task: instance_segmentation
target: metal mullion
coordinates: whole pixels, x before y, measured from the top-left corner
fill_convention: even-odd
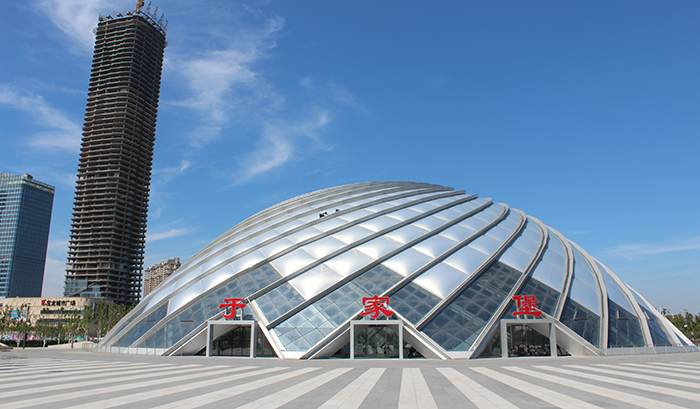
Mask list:
[[[229,262],[245,256],[279,239],[295,233],[304,229],[311,225],[319,224],[322,221],[314,221],[290,230],[286,232],[282,235],[276,236],[254,246],[222,262]],[[206,263],[209,259],[227,251],[225,247],[218,251],[199,261],[190,267],[185,265],[179,269],[184,272],[178,275],[174,275],[170,281],[175,281],[187,274],[189,274],[191,270],[196,268]],[[435,191],[446,190],[447,188],[431,185],[429,189],[412,189],[408,192],[378,200],[377,202],[396,199],[424,193],[424,190],[428,193]],[[387,191],[399,190],[399,192],[407,189],[398,186],[396,189],[385,189],[380,191],[376,191],[363,195],[355,197],[353,201],[362,198],[385,195]],[[335,217],[355,211],[358,209],[352,208],[336,213],[328,217]],[[190,286],[177,288],[167,299],[168,300],[183,291]],[[231,246],[237,245],[251,237],[245,237],[232,244],[231,242]],[[145,310],[136,310],[132,313],[140,315]],[[263,229],[255,234],[261,234],[269,229]],[[156,308],[164,302],[162,300],[152,308]],[[201,251],[197,254],[203,253],[206,248]],[[190,268],[190,271],[184,271],[186,268]],[[368,204],[364,204],[360,209],[365,207]],[[276,226],[270,226],[271,229]]]
[[[191,266],[185,267],[193,269],[205,264],[208,260],[225,252],[229,248],[251,239],[290,222],[291,217],[255,232],[251,235],[247,235],[242,237],[238,240],[222,248],[200,260]],[[271,243],[271,240],[277,240],[302,230],[310,226],[322,223],[324,220],[319,219],[305,224],[289,230],[280,235],[271,238],[227,259],[231,260],[242,257]],[[339,201],[334,204],[338,205],[345,203],[351,203],[361,198],[384,195],[386,191],[376,191],[365,195],[349,198],[345,201]],[[419,189],[375,201],[378,202],[420,194],[423,191]],[[360,210],[368,205],[363,203],[362,207],[357,206],[329,215],[328,217],[336,217],[356,211],[359,207]],[[315,212],[317,210],[312,210],[293,216],[296,218]],[[197,254],[202,254],[206,250],[220,244],[223,239],[214,245],[210,245],[206,248]],[[428,193],[437,190],[445,190],[445,188],[432,188],[425,189]],[[241,230],[235,234],[240,234],[246,230]],[[184,271],[180,276],[187,274]],[[406,189],[398,189],[399,192]],[[392,189],[386,189],[391,191]]]
[[[411,282],[424,273],[445,260],[478,238],[484,235],[494,227],[500,223],[503,219],[498,218],[493,221],[469,237],[455,245],[427,264],[405,278],[381,295],[386,297],[393,295],[407,284]]]
[[[445,193],[425,198],[418,199],[392,208],[383,210],[374,214],[363,217],[298,243],[282,251],[264,259],[250,267],[230,277],[226,280],[214,287],[202,293],[196,298],[181,306],[178,311],[186,309],[196,301],[225,285],[232,280],[258,268],[295,250],[308,244],[326,237],[348,228],[380,216],[394,212],[414,205],[423,203],[442,198],[459,195],[463,195],[465,191],[451,191]],[[246,300],[250,301],[263,294],[263,291],[269,288],[269,291],[289,280],[291,275],[282,278],[262,289],[250,296],[246,297]],[[276,236],[249,249],[228,261],[229,263],[234,259],[240,258],[257,250],[279,239],[280,237]],[[155,310],[191,286],[187,285],[179,288],[150,308]],[[308,227],[308,224],[284,233],[284,237],[293,234],[298,230],[302,230]],[[424,217],[437,212],[430,211],[408,220],[419,220]],[[335,252],[312,264],[314,266],[323,262],[328,258],[335,256],[337,252]],[[129,330],[135,326],[135,318],[130,324],[130,328],[125,328],[119,332]],[[477,195],[469,196],[460,203],[475,199]],[[378,202],[383,202],[390,199],[386,198],[384,199],[379,199]],[[160,327],[160,323],[157,323],[153,328]],[[166,313],[166,317],[176,312],[171,313]],[[310,267],[303,270],[305,271],[314,267]],[[294,273],[294,277],[300,274]],[[402,221],[399,225],[406,223]],[[362,209],[368,204],[364,204]],[[197,277],[206,277],[201,275]]]
[[[380,216],[386,213],[388,209],[358,219],[317,235],[301,242],[295,244],[265,259],[268,262],[283,256],[295,250],[300,247],[321,239],[366,221]],[[272,237],[222,261],[220,264],[224,265],[246,256],[258,250],[283,238],[290,236],[307,228],[323,222],[323,220],[319,219],[289,230],[276,236]],[[337,217],[363,209],[368,206],[399,198],[402,198],[444,190],[436,188],[423,190],[407,192],[374,201],[353,207],[333,214],[327,217]],[[463,193],[451,191],[440,195],[429,198],[418,199],[391,209],[399,209],[434,199]],[[191,268],[195,268],[205,263],[212,257],[226,251],[223,247],[222,249],[196,264]],[[246,237],[230,245],[233,246],[250,239]],[[177,294],[189,286],[177,289]],[[202,278],[207,276],[215,271],[211,271],[209,274],[197,276]]]
[[[283,214],[285,210],[299,208],[303,208],[298,203],[304,203],[304,199],[313,199],[308,204],[321,202],[324,193],[329,194],[333,197],[341,196],[349,192],[343,190],[339,187],[335,187],[309,193],[292,198],[267,208],[257,213],[242,221],[224,233],[216,240],[200,251],[199,254],[215,246],[221,242],[237,234],[239,234],[256,226],[267,219],[278,217]],[[368,187],[363,185],[354,189],[350,189],[350,194],[362,191]]]
[[[333,218],[348,214],[387,201],[423,194],[442,191],[452,191],[448,189],[439,187],[427,187],[418,189],[404,189],[398,188],[372,192],[364,195],[351,197],[328,204],[331,208],[358,201],[374,197],[389,195],[395,193],[399,193],[392,196],[385,197],[361,204],[358,204],[350,208],[336,212],[324,217]],[[288,232],[298,232],[309,226],[314,226],[321,223],[329,219],[320,218],[311,222],[307,222],[304,226],[299,226],[293,229]],[[283,226],[288,223],[279,222],[267,228],[255,233],[257,234],[265,232],[275,228]],[[314,213],[319,209],[313,209],[293,216],[296,218],[300,218]]]
[[[562,236],[559,232],[549,227],[559,239],[565,248],[567,265],[565,282],[561,294],[554,316],[558,320],[560,320],[567,297],[568,298],[573,280],[574,268],[574,261],[573,252],[567,239]]]
[[[341,198],[351,195],[350,199],[356,200],[368,197],[412,189],[412,187],[385,183],[387,184],[379,185],[374,189],[370,189],[370,186],[364,186],[343,190],[337,189],[333,191],[331,196],[324,196],[319,192],[313,192],[319,197],[314,197],[312,202],[303,200],[312,197],[298,197],[291,199],[283,206],[277,205],[262,211],[235,226],[239,228],[234,231],[229,230],[222,235],[223,237],[207,246],[207,248],[213,247],[222,241],[251,229],[273,216],[276,218],[288,215],[290,210],[297,209],[301,209],[320,203],[324,203],[330,199]],[[310,210],[296,216],[299,217],[315,212],[317,210]],[[335,205],[342,203],[342,200]],[[247,223],[250,226],[243,226]],[[274,224],[278,225],[281,221]]]
[[[549,237],[546,227],[537,219],[529,217],[534,222],[541,231],[542,235],[537,251],[506,298],[493,315],[482,331],[472,344],[469,350],[473,353],[480,350],[481,344],[485,339],[488,334],[491,334],[495,326],[497,326],[501,316],[503,314],[517,292],[521,291],[525,282],[532,274],[536,265],[540,262],[544,253]],[[527,220],[528,216],[520,211],[516,211]]]
[[[475,199],[476,195],[465,197],[465,200],[453,202],[453,206],[444,205],[427,212],[425,212],[361,239],[331,253],[294,272],[271,284],[248,297],[250,301],[290,280],[323,263],[328,260],[337,256],[347,251],[390,232],[422,219],[445,209],[464,202]],[[272,256],[276,259],[308,244],[373,219],[419,204],[453,196],[465,195],[464,191],[454,191],[419,199],[363,217],[303,241]]]
[[[181,347],[185,344],[194,336],[195,336],[204,329],[207,325],[209,320],[218,319],[222,317],[222,313],[220,313],[204,321],[199,325],[185,335],[179,340],[169,347],[164,347],[165,350],[162,356],[171,356],[174,351]],[[136,341],[143,339],[143,343],[149,339],[147,338],[143,338],[147,335],[152,335],[150,330]],[[130,345],[136,344],[138,342],[134,342]]]
[[[648,318],[644,321],[646,326],[648,327],[651,320],[656,320],[661,327],[663,334],[667,336],[670,343],[671,341],[671,347],[678,346],[682,346],[682,344],[671,327],[673,324],[667,319],[637,291],[630,288],[639,298],[641,304],[642,304],[650,311],[651,316],[644,314]],[[654,348],[659,348],[662,346],[653,345]]]
[[[375,182],[368,182],[364,184],[347,185],[313,192],[290,199],[282,203],[275,205],[260,212],[248,219],[244,220],[241,224],[255,220],[260,219],[264,220],[274,215],[284,214],[290,208],[299,208],[298,203],[303,203],[304,205],[328,202],[328,198],[344,197],[354,195],[355,200],[366,197],[370,197],[384,193],[393,193],[393,191],[398,191],[439,187],[448,189],[441,186],[423,183]]]
[[[380,264],[391,258],[423,241],[432,237],[468,218],[490,206],[493,202],[489,201],[476,208],[454,220],[446,223],[438,228],[431,231],[411,241],[388,253],[353,273],[348,275],[313,297],[281,316],[271,322],[267,327],[271,329],[290,318],[294,315],[310,305],[323,298],[339,288]],[[435,209],[438,212],[444,210],[443,207],[448,206],[453,207],[466,201],[459,201],[458,203],[454,203],[447,204]],[[469,200],[474,200],[471,195]],[[382,230],[380,233],[385,234]]]
[[[489,198],[488,202],[450,222],[414,240],[386,255],[355,273],[345,278],[306,303],[295,312],[290,311],[283,320],[279,318],[269,325],[270,329],[275,326],[322,298],[329,294],[338,288],[369,270],[409,248],[414,246],[419,243],[432,237],[491,206],[494,203]],[[402,280],[391,288],[383,293],[382,296],[387,297],[392,295],[418,276],[431,268],[488,231],[504,219],[499,217],[487,225],[434,260]],[[336,328],[333,332],[320,341],[309,350],[309,352],[316,350],[319,345],[323,345],[325,340],[335,338],[337,332],[351,321],[359,318],[359,311]],[[398,312],[394,311],[404,321],[404,325],[417,330],[411,323],[401,316]],[[447,356],[447,352],[440,346],[433,341],[436,347]],[[459,249],[451,251],[457,247]]]
[[[211,249],[221,245],[223,241],[229,240],[237,235],[240,235],[264,222],[267,215],[275,215],[277,218],[285,213],[280,211],[277,215],[268,208],[246,219],[224,233],[193,256],[190,260],[197,259],[198,256],[206,254],[206,257],[199,260],[190,267],[193,269],[206,262],[207,259],[222,253],[226,249],[222,248],[211,254],[207,254]],[[285,209],[303,209],[305,205],[297,205],[300,201],[298,197],[282,202],[286,205]],[[345,191],[338,192],[339,188],[335,188],[333,197],[341,197],[349,193],[353,194],[364,191],[368,187],[364,186],[355,190]],[[273,225],[255,232],[256,236],[264,233],[279,226],[284,221],[289,222],[289,218],[278,221]],[[234,246],[255,236],[248,235],[229,245]],[[320,195],[320,192],[334,189],[332,188],[301,195],[308,198],[312,194]],[[183,270],[190,268],[189,260],[180,268]],[[403,190],[400,186],[390,189],[384,190]],[[313,203],[317,203],[322,202],[322,199],[316,199]],[[383,190],[377,190],[372,193],[378,194]],[[279,204],[272,207],[277,208],[282,204]],[[364,196],[356,196],[359,198]]]
[[[204,254],[224,241],[250,230],[263,223],[271,217],[278,218],[288,215],[288,211],[296,209],[302,209],[328,200],[328,196],[323,197],[321,191],[317,191],[313,196],[313,200],[309,202],[302,200],[312,197],[304,195],[301,197],[297,197],[284,202],[285,205],[279,204],[272,207],[274,211],[270,208],[264,210],[239,223],[235,226],[224,233],[191,258],[193,259],[200,254]],[[331,194],[330,198],[337,198],[361,193],[365,191],[372,192],[364,195],[354,196],[357,199],[374,194],[382,194],[380,192],[398,190],[396,191],[406,190],[406,187],[399,186],[385,185],[390,188],[385,190],[383,185],[380,189],[368,190],[367,186],[358,187],[355,189],[347,189],[344,191],[336,188]],[[286,218],[264,229],[255,232],[256,235],[268,231],[278,225],[284,220],[290,220]],[[299,215],[315,212],[310,210]],[[209,257],[219,253],[219,252],[207,256]]]
[[[421,332],[423,326],[439,313],[465,289],[479,277],[499,258],[506,248],[510,246],[515,239],[521,232],[525,224],[525,220],[521,217],[521,221],[512,234],[476,271],[439,303],[422,319],[414,327]],[[497,220],[499,222],[505,219],[510,212],[509,205],[501,204],[505,207],[501,215]],[[493,227],[499,224],[494,221]],[[481,235],[486,234],[485,230]]]
[[[634,312],[638,318],[645,346],[653,346],[653,342],[648,325],[642,325],[642,322],[646,323],[646,316],[634,297],[630,290],[624,282],[605,266],[601,264],[606,271],[616,283],[628,300],[633,309]]]
[[[575,245],[582,254],[591,268],[596,278],[599,287],[600,293],[601,310],[600,325],[599,349],[607,349],[608,343],[608,330],[609,326],[608,305],[608,300],[607,289],[605,285],[604,280],[596,264],[590,260],[593,258],[579,246]]]
[[[317,351],[328,339],[333,339],[343,332],[342,330],[351,320],[359,319],[361,311],[356,313],[347,320],[342,324],[337,327],[333,332],[317,343],[308,350],[306,355],[311,355]],[[479,237],[502,221],[506,216],[508,212],[508,206],[504,204],[504,212],[496,219],[483,228],[479,230],[478,234],[470,236],[470,237],[465,245],[474,240],[470,240],[471,237],[475,238]],[[456,224],[465,219],[492,205],[492,201],[488,198],[489,202],[486,203],[478,208],[471,211],[467,214],[463,216],[456,222],[451,225]],[[418,331],[417,326],[412,326],[407,320],[403,319],[405,325]],[[389,296],[390,292],[394,289],[395,286],[383,293],[382,296]],[[524,222],[521,218],[521,223],[516,230],[518,232],[523,228]],[[380,261],[383,262],[397,254],[390,254],[392,255]],[[447,356],[447,352],[440,346],[436,344],[442,352],[444,352]],[[362,273],[370,269],[370,268],[363,268]],[[377,264],[372,263],[371,268],[372,268],[380,263],[375,263]],[[436,234],[431,234],[425,239],[432,237]],[[415,273],[410,276],[413,277],[419,275]],[[362,274],[360,273],[353,276],[353,278]],[[272,322],[276,324],[274,325],[279,325],[279,323],[275,323],[276,320]],[[416,244],[418,243],[412,243],[411,247]],[[445,226],[446,229],[452,226]],[[463,246],[457,245],[461,248],[465,246]],[[404,281],[405,279],[400,282],[397,285]],[[509,241],[507,240],[504,244],[505,244]],[[478,270],[475,274],[480,272]],[[273,326],[271,323],[269,327]],[[511,234],[511,239],[513,236]],[[406,249],[402,249],[402,251]],[[399,316],[401,315],[397,313]]]

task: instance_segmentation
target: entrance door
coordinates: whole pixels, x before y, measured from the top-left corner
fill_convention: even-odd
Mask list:
[[[511,324],[507,326],[508,334],[508,357],[525,356],[551,356],[551,346],[550,339],[536,331],[527,325],[521,325]]]
[[[353,320],[351,323],[351,333],[350,358],[394,358],[403,359],[403,336],[402,332],[403,328],[402,322],[397,320],[383,320],[379,321],[361,320]]]
[[[355,334],[355,358],[399,358],[399,335],[391,327],[384,325],[365,325],[358,328]]]
[[[501,319],[500,324],[501,351],[502,357],[535,356],[554,356],[565,354],[565,351],[557,349],[556,332],[555,323],[553,319]]]
[[[231,328],[223,334],[213,340],[211,349],[210,356],[244,356],[248,357],[252,354],[250,350],[251,344],[251,326],[231,326]]]

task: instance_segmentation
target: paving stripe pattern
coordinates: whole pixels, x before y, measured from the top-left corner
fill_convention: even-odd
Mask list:
[[[609,368],[621,371],[643,374],[649,374],[656,375],[657,377],[673,378],[700,381],[700,374],[697,375],[682,373],[673,369],[646,367],[631,367],[622,365],[600,364],[596,364],[591,368]],[[696,369],[695,373],[698,373]]]
[[[322,405],[318,409],[356,409],[362,404],[369,393],[385,371],[385,368],[370,368],[360,376]]]
[[[505,367],[505,369],[531,377],[531,378],[549,382],[551,384],[555,384],[597,395],[602,397],[619,401],[629,405],[634,405],[649,409],[667,408],[668,409],[677,409],[681,407],[662,400],[658,400],[618,390],[611,387],[605,387],[597,386],[593,384],[565,378],[559,375],[556,376],[523,368],[511,367]],[[616,384],[607,384],[613,386]]]
[[[0,408],[162,408],[286,408],[358,409],[384,407],[407,409],[467,408],[484,409],[509,409],[543,407],[582,409],[609,408],[700,408],[700,363],[690,362],[601,363],[598,359],[588,364],[543,364],[512,365],[513,361],[503,361],[503,365],[450,364],[444,361],[435,364],[419,361],[388,365],[383,361],[362,362],[344,361],[309,363],[308,367],[276,361],[277,366],[248,360],[238,366],[234,358],[231,365],[169,362],[165,363],[82,360],[64,360],[39,357],[0,361]]]
[[[399,407],[407,409],[416,409],[420,408],[431,409],[437,409],[437,406],[433,398],[430,390],[421,372],[418,368],[403,368],[401,386],[399,397]]]

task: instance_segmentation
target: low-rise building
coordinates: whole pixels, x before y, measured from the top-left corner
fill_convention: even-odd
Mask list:
[[[0,299],[0,308],[3,312],[7,311],[12,319],[23,319],[28,316],[31,322],[36,322],[41,319],[46,320],[50,323],[55,323],[59,321],[65,321],[69,315],[75,314],[81,316],[84,312],[86,306],[91,306],[100,300],[95,299],[78,297],[14,297]]]
[[[145,269],[144,274],[144,290],[143,297],[145,297],[154,290],[164,281],[174,273],[181,266],[180,257],[174,257],[169,259],[168,259],[152,265]]]

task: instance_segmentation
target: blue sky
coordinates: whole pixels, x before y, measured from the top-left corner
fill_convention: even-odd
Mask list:
[[[178,255],[184,261],[236,223],[280,201],[320,188],[371,180],[409,180],[442,184],[509,204],[555,228],[604,263],[659,308],[700,313],[700,217],[697,210],[700,202],[700,2],[543,2],[501,1],[466,2],[370,1],[207,1],[163,0],[154,4],[169,22],[157,131],[145,265]],[[97,15],[133,9],[135,1],[77,0],[36,0],[6,3],[0,18],[0,171],[32,174],[37,179],[57,186],[43,296],[62,295],[73,195]]]

